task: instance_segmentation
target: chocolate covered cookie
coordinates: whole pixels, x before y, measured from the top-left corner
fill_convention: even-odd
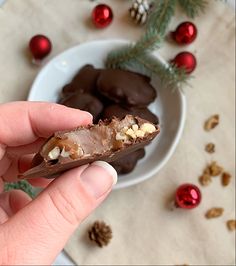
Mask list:
[[[62,98],[72,94],[74,94],[78,92],[81,93],[90,93],[94,91],[96,86],[96,82],[100,71],[99,69],[95,69],[92,65],[86,65],[80,69],[71,82],[63,87],[62,92]]]
[[[98,120],[103,109],[103,104],[99,99],[92,95],[87,93],[76,93],[78,94],[71,95],[66,98],[61,100],[59,103],[66,106],[74,108],[83,110],[88,112],[92,114],[94,119],[94,122],[98,121]]]
[[[143,75],[128,71],[113,69],[105,69],[99,74],[97,81],[97,88],[98,92],[116,103],[124,105],[132,106],[145,107],[151,103],[156,97],[156,91],[154,87],[150,83],[150,78]]]
[[[72,168],[86,164],[98,160],[103,160],[109,162],[117,160],[137,150],[141,149],[157,136],[159,132],[159,127],[146,120],[129,115],[128,115],[123,119],[114,118],[110,120],[100,121],[97,125],[81,126],[74,130],[70,131],[57,132],[47,140],[33,160],[31,169],[22,174],[21,178],[47,177],[50,178],[54,177],[63,172]]]
[[[113,104],[105,108],[103,112],[102,117],[104,119],[108,118],[109,119],[115,116],[119,118],[122,118],[126,116],[124,115],[130,114],[136,116],[138,116],[151,122],[158,125],[159,121],[158,117],[147,108],[145,107],[140,108],[134,107],[125,107],[117,104]]]
[[[111,163],[111,164],[116,170],[118,174],[127,174],[131,172],[135,167],[139,159],[143,158],[145,155],[145,151],[142,147],[142,149],[139,149],[127,155],[126,155],[119,159]]]

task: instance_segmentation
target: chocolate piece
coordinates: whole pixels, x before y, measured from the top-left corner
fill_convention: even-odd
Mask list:
[[[158,124],[159,122],[159,120],[157,116],[151,112],[148,108],[144,107],[145,108],[129,107],[124,107],[117,104],[116,104],[108,106],[104,110],[102,116],[103,119],[109,119],[115,116],[121,119],[126,115],[129,114],[131,115],[138,116],[151,122],[154,124]]]
[[[115,161],[123,156],[142,148],[154,138],[160,131],[158,126],[154,125],[148,121],[140,118],[128,115],[123,119],[114,118],[110,120],[100,121],[98,125],[82,126],[72,131],[57,132],[42,146],[39,153],[35,157],[32,164],[32,168],[22,174],[22,178],[47,177],[54,177],[58,174],[72,168],[86,164],[98,160],[103,160],[109,162]]]
[[[146,76],[128,71],[110,69],[106,69],[101,72],[97,80],[97,90],[103,95],[110,99],[116,103],[120,103],[124,105],[144,107],[150,104],[156,97],[156,91],[154,87],[150,83],[150,79]]]
[[[125,174],[129,173],[133,170],[137,163],[139,159],[143,158],[145,155],[145,151],[143,148],[135,151],[130,154],[126,155],[119,159],[111,163],[111,164],[116,170],[118,174]]]
[[[82,92],[80,93],[86,92],[86,93],[94,91],[96,86],[96,82],[100,71],[99,69],[95,69],[92,65],[85,65],[85,66],[80,69],[80,70],[73,79],[70,83],[63,87],[62,92],[62,98],[66,96],[74,94],[77,92]]]
[[[60,104],[70,107],[83,110],[88,112],[92,114],[95,122],[98,121],[98,120],[103,109],[103,105],[101,101],[94,96],[91,95],[86,93],[80,93],[78,94],[72,95],[60,101]]]

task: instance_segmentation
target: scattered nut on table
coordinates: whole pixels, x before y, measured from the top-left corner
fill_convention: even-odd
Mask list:
[[[219,123],[219,116],[220,115],[216,114],[214,115],[213,115],[206,120],[204,124],[204,129],[207,131],[209,131],[215,128]]]
[[[221,177],[222,185],[223,186],[228,186],[231,180],[231,175],[227,172],[223,172]]]
[[[205,150],[206,152],[210,153],[214,153],[215,151],[215,144],[213,143],[208,143],[207,145],[206,143]]]
[[[226,224],[227,224],[227,227],[229,231],[233,231],[236,230],[236,220],[228,220]]]
[[[206,212],[205,217],[208,219],[219,217],[223,214],[224,210],[223,208],[219,207],[214,207],[210,209]]]
[[[212,178],[211,177],[209,174],[204,174],[200,176],[199,179],[199,183],[203,186],[207,186],[212,182]]]
[[[223,171],[223,167],[222,167],[219,165],[218,164],[216,161],[211,162],[208,166],[207,164],[207,166],[204,170],[204,174],[208,174],[212,176],[216,176],[220,175]]]

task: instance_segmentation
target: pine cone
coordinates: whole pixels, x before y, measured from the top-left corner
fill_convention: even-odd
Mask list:
[[[132,6],[129,11],[131,16],[135,21],[138,24],[145,24],[145,23],[147,20],[148,14],[150,7],[147,0],[135,0],[132,5]]]
[[[95,221],[93,225],[91,227],[88,232],[89,238],[92,241],[96,242],[99,247],[102,247],[108,245],[112,237],[112,231],[110,227],[111,226],[106,225],[105,222],[101,221]]]

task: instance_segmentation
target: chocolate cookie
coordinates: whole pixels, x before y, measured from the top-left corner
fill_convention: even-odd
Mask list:
[[[111,163],[111,164],[116,170],[118,174],[127,174],[131,172],[133,170],[137,163],[139,159],[143,158],[145,155],[145,151],[143,148],[135,151],[128,155],[126,155],[119,159]]]
[[[59,103],[66,106],[74,108],[83,110],[88,112],[92,114],[95,122],[100,118],[100,115],[103,109],[103,103],[98,99],[94,96],[90,94],[84,93],[76,93],[78,94],[71,95],[66,98],[61,100]]]
[[[34,158],[32,164],[32,168],[21,175],[22,178],[46,177],[51,178],[63,172],[72,168],[90,163],[97,160],[103,160],[109,162],[117,160],[124,156],[143,148],[146,144],[151,142],[158,134],[160,130],[159,127],[146,120],[129,115],[128,115],[123,119],[114,118],[110,120],[100,121],[99,124],[86,126],[81,126],[74,130],[70,131],[57,132],[48,139]]]
[[[82,67],[70,83],[63,87],[62,92],[62,97],[74,94],[77,92],[84,93],[90,93],[95,90],[96,84],[97,79],[100,72],[100,70],[99,69],[95,69],[92,65],[84,65],[86,66]]]
[[[113,105],[111,105],[105,108],[103,112],[102,117],[104,119],[108,118],[109,119],[115,116],[119,118],[123,118],[125,115],[130,114],[136,116],[138,116],[151,122],[158,125],[159,121],[158,117],[147,108],[145,107],[141,108],[133,107],[126,107],[116,104]]]
[[[133,106],[144,107],[150,104],[156,97],[156,91],[154,87],[150,83],[150,78],[146,77],[146,76],[128,71],[112,69],[104,69],[100,74],[97,80],[97,88],[98,92],[110,99],[116,103],[119,103],[125,105]]]

